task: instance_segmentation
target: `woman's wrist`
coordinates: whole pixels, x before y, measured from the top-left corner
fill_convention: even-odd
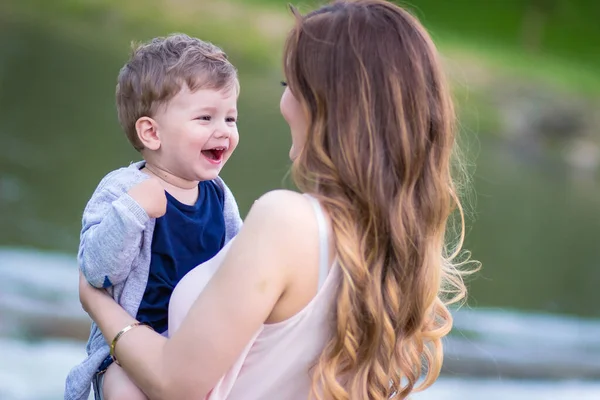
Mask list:
[[[133,329],[137,327],[142,326],[146,327],[152,330],[154,330],[149,324],[136,321],[128,325],[124,328],[119,331],[114,337],[110,343],[110,355],[113,360],[117,365],[121,365],[116,356],[116,346],[120,338],[128,332]]]
[[[155,371],[161,370],[164,363],[162,359],[162,349],[167,339],[147,329],[129,329],[116,338],[117,335],[131,325],[139,322],[120,306],[106,291],[91,287],[80,272],[80,300],[82,305],[91,318],[95,321],[101,331],[104,338],[109,345],[114,341],[112,355],[116,354],[123,368],[138,387],[142,388],[145,393],[157,395],[147,395],[151,398],[172,398],[172,396],[166,396],[162,394],[164,383],[161,379],[157,379]]]
[[[104,336],[106,341],[110,344],[117,334],[126,327],[138,321],[130,315],[111,297],[104,291],[93,288],[88,290],[85,297],[85,301],[82,301],[84,308],[92,319],[98,325]]]

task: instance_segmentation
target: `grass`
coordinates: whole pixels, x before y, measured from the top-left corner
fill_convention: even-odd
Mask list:
[[[14,0],[0,4],[0,15],[7,19],[42,25],[53,31],[61,32],[66,39],[97,45],[113,46],[122,42],[124,37],[139,41],[174,32],[183,32],[217,42],[224,48],[230,57],[247,68],[254,69],[277,65],[281,56],[280,50],[283,42],[283,33],[288,29],[282,15],[271,13],[263,13],[261,9],[251,5],[240,8],[231,3],[220,1],[218,7],[202,2],[183,0],[173,3],[166,0],[129,0],[125,2],[113,0],[95,1],[67,0],[52,2],[41,0],[32,0],[18,1]]]
[[[400,3],[411,9],[434,34],[440,38],[444,35],[451,34],[469,41],[475,38],[486,44],[504,46],[518,53],[524,52],[523,27],[529,4],[534,0],[457,0],[451,1],[429,0],[401,0]],[[539,2],[547,9],[542,37],[539,47],[539,52],[555,58],[570,60],[591,67],[600,67],[600,55],[598,42],[595,38],[600,37],[600,26],[597,22],[597,17],[600,13],[600,3],[587,0],[543,0]]]
[[[465,66],[476,65],[485,70],[489,74],[501,79],[511,79],[536,83],[550,88],[559,91],[593,97],[598,97],[600,93],[600,75],[595,67],[570,59],[565,59],[549,54],[530,54],[523,52],[519,52],[509,46],[497,44],[496,45],[484,43],[475,40],[467,41],[457,38],[448,37],[438,41],[441,50],[451,58],[456,64]]]
[[[600,50],[592,37],[600,37],[600,24],[596,24],[595,17],[600,14],[600,3],[591,3],[584,0],[557,0],[556,10],[549,15],[543,48],[537,53],[525,53],[520,42],[520,32],[526,0],[479,1],[475,0],[457,0],[452,2],[436,0],[404,0],[399,2],[418,16],[429,29],[442,50],[451,58],[461,63],[474,63],[482,65],[492,73],[536,80],[562,89],[591,95],[600,93]],[[44,0],[12,1],[0,5],[0,11],[43,24],[83,41],[112,43],[117,38],[129,37],[140,40],[174,31],[184,31],[207,39],[216,38],[233,59],[243,63],[245,68],[279,67],[283,37],[293,22],[285,6],[290,3],[309,9],[325,2],[319,0],[303,1],[269,0],[234,0],[214,2],[151,0],[105,0],[101,1],[65,0],[49,2]]]
[[[536,53],[524,52],[518,40],[524,7],[524,0],[489,1],[484,4],[473,0],[457,0],[453,2],[430,0],[412,0],[401,2],[418,16],[430,30],[446,59],[454,84],[454,91],[464,125],[479,132],[494,132],[498,129],[499,118],[486,90],[477,80],[525,82],[553,88],[558,93],[588,97],[595,100],[600,99],[600,75],[595,71],[600,63],[600,52],[592,50],[594,44],[588,35],[597,31],[600,38],[600,24],[592,23],[592,16],[578,14],[575,10],[582,9],[582,0],[573,0],[573,4],[564,6],[561,0],[557,0],[564,15],[553,15],[548,25],[546,49]],[[283,39],[293,20],[287,11],[286,0],[234,0],[214,2],[200,2],[189,0],[130,0],[126,2],[115,0],[66,0],[51,2],[44,0],[12,1],[0,4],[0,15],[35,25],[44,25],[50,30],[61,34],[65,40],[122,53],[125,61],[128,44],[125,39],[143,40],[175,31],[181,31],[214,41],[225,49],[233,63],[239,67],[241,75],[261,77],[261,81],[270,80],[276,81],[281,75],[280,61]],[[312,0],[293,3],[306,10],[324,2]],[[243,89],[261,91],[260,86],[254,84],[254,79]],[[570,41],[556,39],[559,29]],[[579,57],[568,57],[573,53]],[[592,4],[592,9],[600,8]]]
[[[600,3],[586,0],[545,0],[545,4],[555,3],[547,13],[543,36],[538,51],[526,51],[523,44],[523,22],[530,0],[456,0],[452,1],[432,0],[398,0],[397,3],[408,9],[419,18],[428,29],[436,42],[452,58],[458,58],[460,62],[471,62],[482,64],[492,72],[526,80],[534,79],[545,85],[550,85],[562,90],[595,95],[600,94],[600,46],[596,38],[600,38],[600,26],[597,22],[597,17],[600,13]],[[326,2],[318,0],[298,1],[274,0],[233,0],[240,4],[252,4],[285,13],[287,3],[299,5],[306,11]]]

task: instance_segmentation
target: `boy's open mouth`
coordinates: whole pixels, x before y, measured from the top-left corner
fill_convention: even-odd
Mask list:
[[[210,161],[217,164],[221,162],[223,158],[224,153],[226,149],[225,147],[217,147],[210,149],[206,150],[202,150],[202,154]]]

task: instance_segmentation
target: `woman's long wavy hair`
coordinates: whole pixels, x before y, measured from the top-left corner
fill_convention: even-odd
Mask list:
[[[293,7],[296,23],[287,40],[284,53],[284,69],[290,90],[303,107],[309,124],[306,144],[293,164],[292,175],[299,190],[317,195],[331,217],[338,263],[343,275],[336,297],[334,333],[313,370],[313,395],[319,399],[405,399],[411,392],[429,387],[439,376],[443,356],[441,339],[451,330],[452,319],[446,305],[464,298],[466,291],[457,259],[464,234],[464,217],[452,176],[452,163],[455,140],[455,118],[452,101],[434,44],[418,20],[397,5],[377,0],[336,1],[302,17]],[[453,210],[459,215],[460,235],[451,252],[445,244]]]

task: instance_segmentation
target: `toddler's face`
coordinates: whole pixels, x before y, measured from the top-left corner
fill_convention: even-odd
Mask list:
[[[185,84],[181,91],[169,101],[167,105],[161,107],[153,118],[157,125],[157,134],[160,140],[160,147],[157,151],[154,161],[173,174],[181,178],[192,181],[201,181],[215,179],[238,144],[239,136],[237,129],[237,93],[234,89],[226,90],[202,89],[192,92]]]

